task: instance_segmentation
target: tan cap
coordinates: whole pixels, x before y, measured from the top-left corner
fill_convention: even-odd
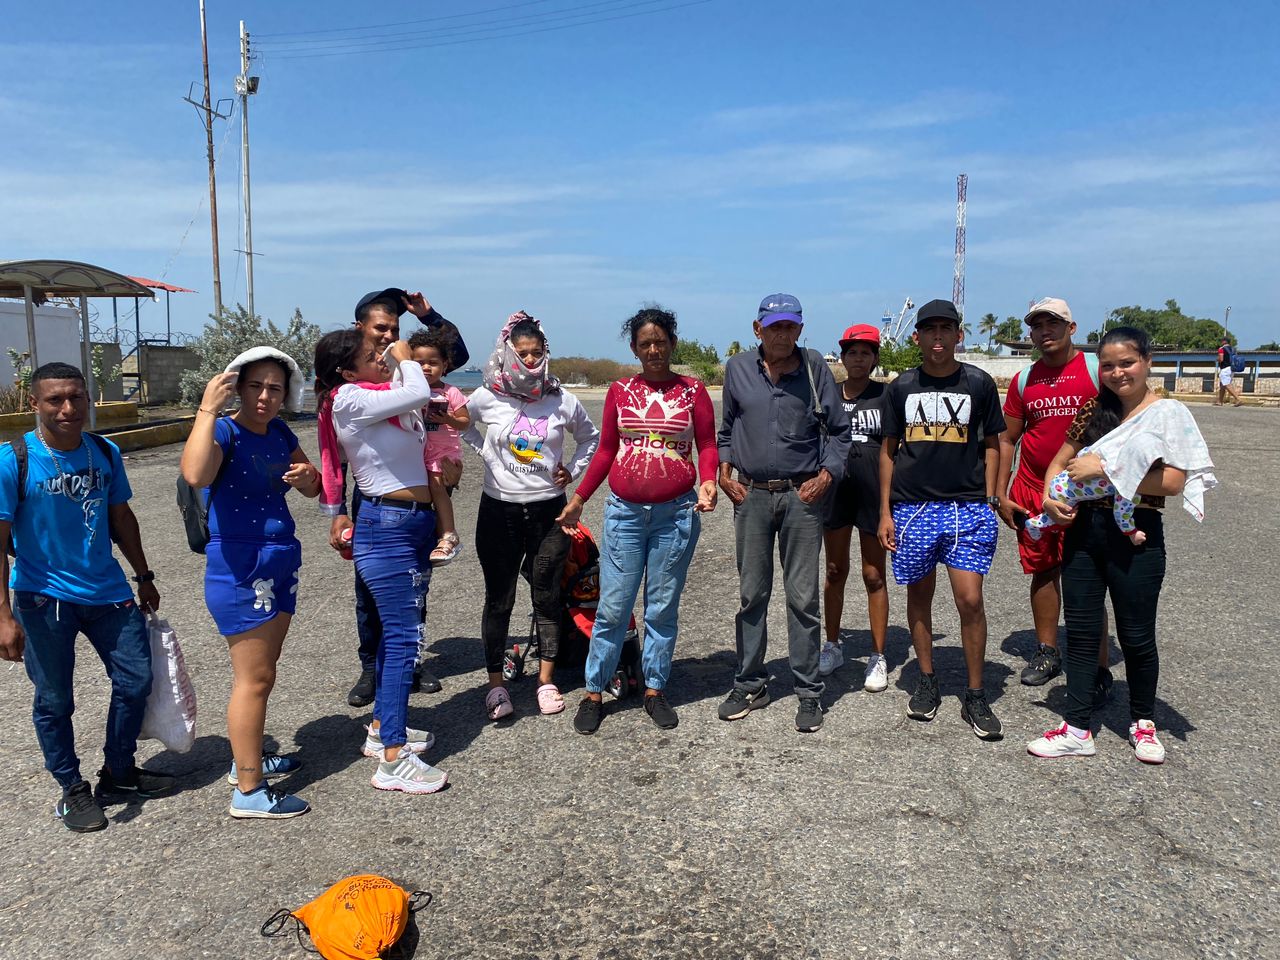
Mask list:
[[[1034,315],[1044,313],[1058,318],[1068,323],[1073,322],[1069,306],[1062,298],[1043,298],[1033,304],[1024,317],[1024,322],[1029,323]]]

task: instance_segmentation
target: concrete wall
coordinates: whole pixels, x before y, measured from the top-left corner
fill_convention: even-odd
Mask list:
[[[46,305],[35,307],[36,345],[39,363],[64,362],[81,367],[81,331],[78,311],[59,305]],[[11,348],[24,355],[28,351],[25,305],[21,300],[0,300],[0,382],[8,383],[12,381],[14,372],[6,351]]]
[[[139,367],[142,374],[143,390],[140,398],[144,404],[173,403],[179,399],[181,374],[185,371],[199,369],[201,359],[194,351],[186,347],[145,344],[140,350]]]

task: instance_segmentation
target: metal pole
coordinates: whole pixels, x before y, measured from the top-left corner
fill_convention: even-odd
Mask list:
[[[1223,325],[1224,335],[1225,337],[1227,335],[1227,331],[1231,309],[1231,305],[1226,308]]]
[[[30,285],[24,285],[24,297],[29,349],[29,360],[30,368],[34,371],[38,366],[38,360],[34,312],[33,291]]]
[[[240,79],[242,128],[242,179],[244,222],[244,247],[247,293],[247,306],[250,317],[255,316],[254,298],[253,253],[251,218],[249,133],[248,120],[249,80],[249,37],[243,19],[240,23],[240,41],[242,73]]]
[[[89,427],[92,432],[96,427],[96,404],[97,398],[96,379],[93,368],[92,359],[92,346],[90,339],[87,298],[83,293],[80,297],[80,305],[82,336],[82,346],[83,372],[86,378],[89,395]]]
[[[113,329],[114,339],[117,344],[120,342],[119,337],[118,310],[118,298],[112,298],[113,314]]]
[[[203,74],[203,117],[206,131],[212,241],[212,257],[215,316],[220,318],[222,311],[222,295],[221,291],[216,193],[215,160],[212,127],[212,113],[208,63],[207,34],[205,10],[205,0],[200,0],[200,10]]]
[[[166,289],[166,343],[171,345],[171,317],[170,313],[171,299],[171,292]]]

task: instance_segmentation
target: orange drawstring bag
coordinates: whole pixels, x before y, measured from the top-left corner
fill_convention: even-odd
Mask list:
[[[319,954],[327,960],[377,960],[400,939],[404,933],[411,914],[430,900],[430,895],[416,890],[411,895],[390,880],[376,875],[357,875],[338,882],[312,901],[294,911],[280,910],[263,925],[261,932],[265,938],[281,935],[288,921],[293,918],[297,925],[296,934],[302,947],[302,931],[306,931]]]

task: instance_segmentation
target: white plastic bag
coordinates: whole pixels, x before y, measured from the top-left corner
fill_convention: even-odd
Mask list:
[[[175,634],[167,621],[148,613],[147,621],[153,668],[153,684],[146,706],[140,738],[160,740],[168,750],[185,754],[192,748],[195,738],[196,704],[195,692],[185,665],[182,651]]]

